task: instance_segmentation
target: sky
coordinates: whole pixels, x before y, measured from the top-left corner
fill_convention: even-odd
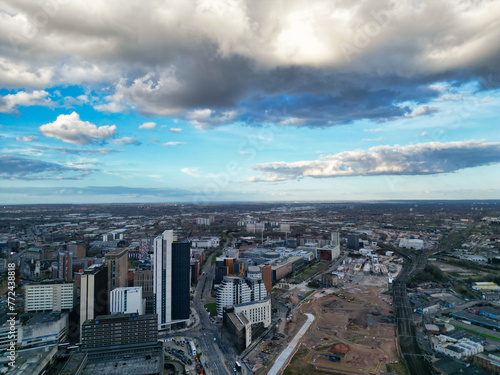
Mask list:
[[[500,1],[496,0],[361,0],[182,1],[85,0],[0,0],[0,204],[181,202],[196,203],[239,201],[322,201],[458,199],[500,199]]]

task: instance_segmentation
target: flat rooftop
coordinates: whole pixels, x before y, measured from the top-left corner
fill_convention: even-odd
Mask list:
[[[60,320],[63,315],[63,314],[67,314],[69,313],[53,312],[40,312],[32,315],[32,317],[23,325],[32,325],[48,323],[55,322],[59,320]]]
[[[136,348],[128,350],[112,351],[107,351],[89,354],[88,361],[81,375],[93,375],[97,374],[116,375],[162,374],[164,365],[163,356],[163,343],[154,347],[144,348]]]

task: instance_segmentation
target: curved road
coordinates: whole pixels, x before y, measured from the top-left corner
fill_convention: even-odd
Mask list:
[[[276,375],[280,373],[284,365],[288,363],[289,359],[294,352],[299,342],[302,337],[307,331],[315,318],[312,314],[306,312],[307,320],[303,325],[287,347],[284,349],[276,360],[274,364],[269,371],[267,375]]]

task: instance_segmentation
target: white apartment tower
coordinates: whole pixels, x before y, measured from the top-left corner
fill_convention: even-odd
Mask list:
[[[245,303],[264,300],[267,296],[267,291],[264,283],[262,279],[258,279],[238,277],[225,276],[217,291],[216,301],[217,307],[217,313],[219,317],[222,317],[224,307]]]
[[[173,230],[165,230],[162,235],[155,238],[154,243],[153,266],[153,292],[155,293],[156,311],[158,317],[159,329],[163,328],[162,324],[172,321],[171,312],[171,305],[172,285],[170,276],[172,273],[172,244],[174,239]]]

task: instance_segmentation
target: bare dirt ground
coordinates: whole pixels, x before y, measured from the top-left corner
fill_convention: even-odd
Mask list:
[[[396,327],[392,320],[391,296],[380,294],[387,289],[386,282],[387,278],[374,276],[352,276],[353,283],[348,283],[342,288],[333,288],[317,292],[300,308],[303,313],[312,313],[316,318],[313,324],[305,335],[300,348],[285,374],[311,374],[318,373],[353,374],[388,374],[384,364],[398,360],[396,337]],[[337,362],[329,359],[326,355],[335,354],[333,348],[338,343],[347,344],[349,350],[341,360]]]
[[[429,262],[429,263],[436,266],[440,268],[440,270],[444,272],[466,273],[469,271],[465,269],[457,266],[435,261]]]

